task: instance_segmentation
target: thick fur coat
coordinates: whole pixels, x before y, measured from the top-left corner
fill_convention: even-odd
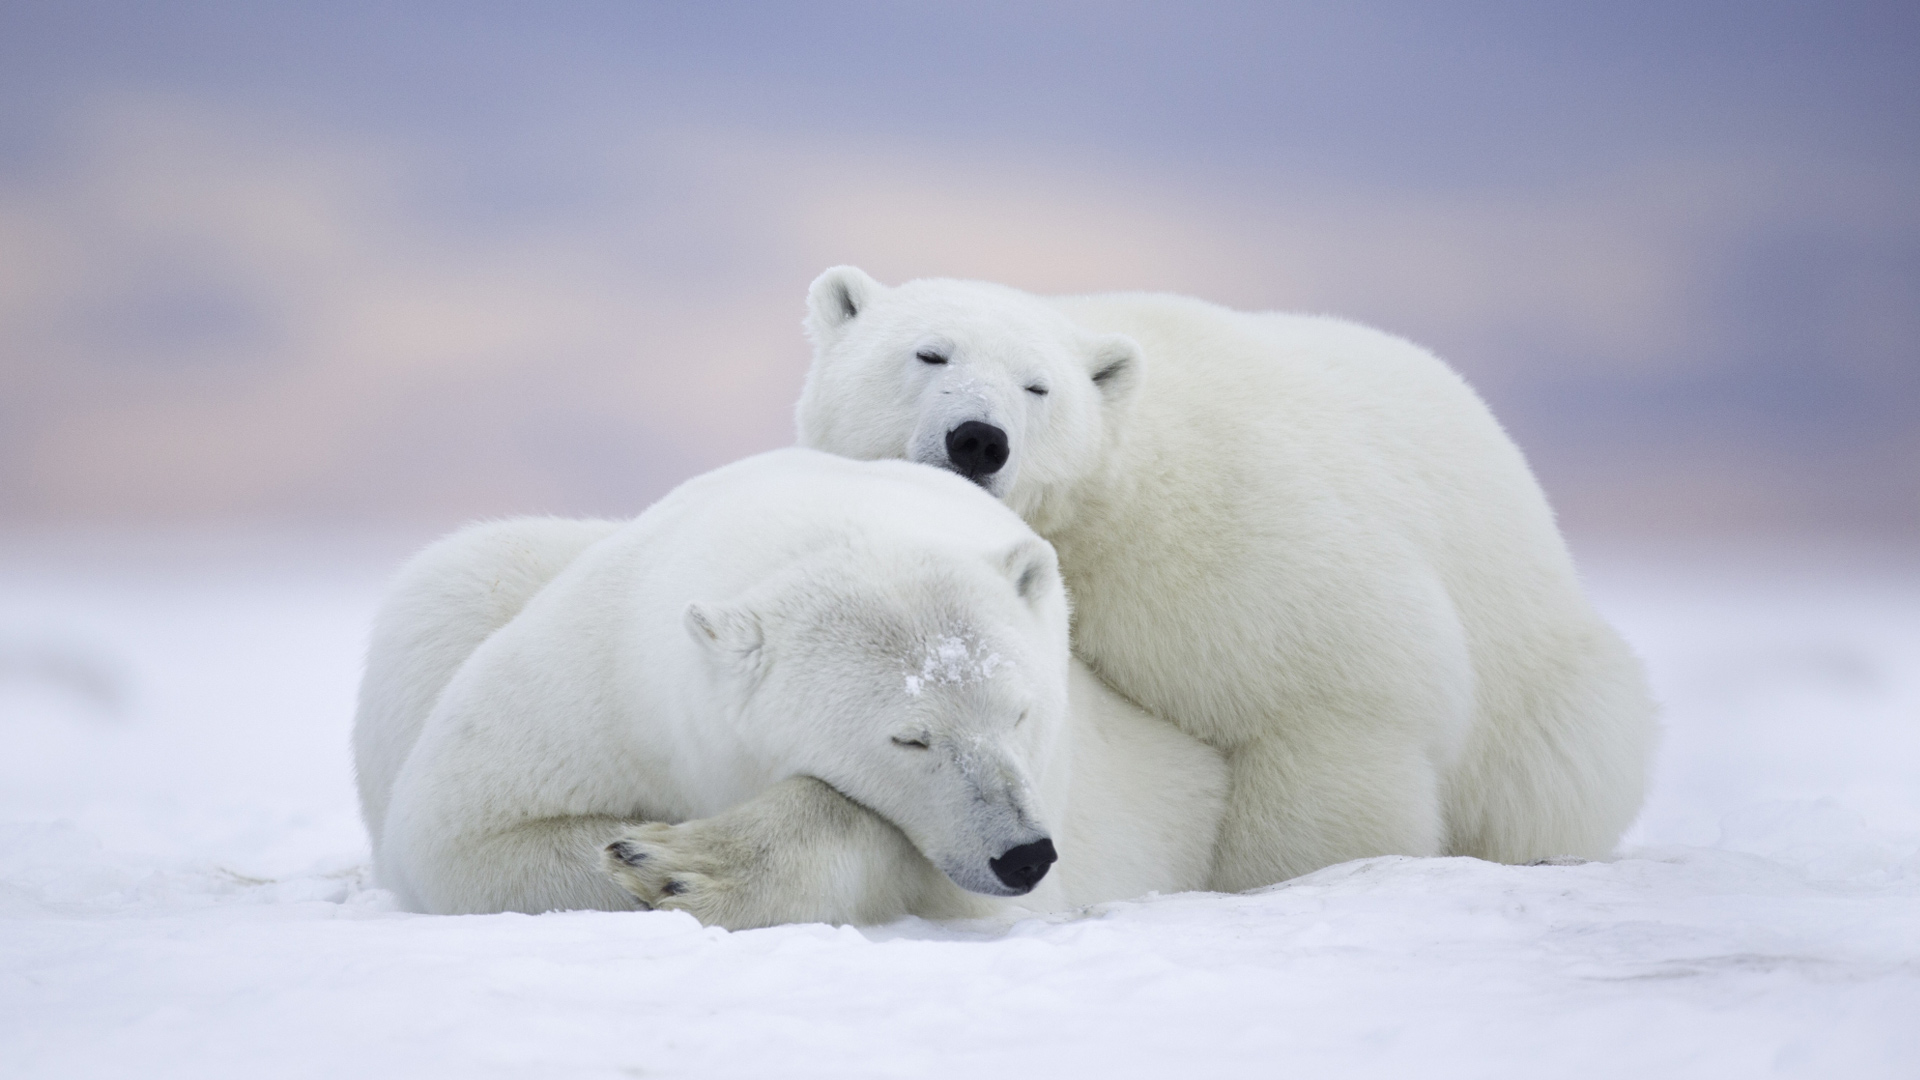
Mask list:
[[[1221,755],[1117,696],[1069,656],[1067,603],[1052,549],[994,499],[947,472],[899,462],[861,463],[796,448],[751,458],[690,481],[630,523],[528,519],[477,525],[432,545],[403,568],[376,622],[354,735],[361,800],[380,880],[411,909],[441,913],[650,907],[688,910],[707,923],[740,928],[792,921],[877,922],[899,917],[988,915],[1010,904],[1039,911],[1206,884],[1227,782]],[[1044,849],[1060,861],[1035,882],[1007,870],[1013,854]]]
[[[1639,663],[1586,599],[1546,501],[1518,450],[1465,382],[1429,352],[1393,336],[1334,318],[1237,312],[1185,297],[1139,294],[1049,299],[986,283],[931,279],[888,288],[845,266],[813,283],[807,324],[816,354],[796,415],[801,444],[861,459],[900,458],[955,469],[1000,498],[1054,545],[1075,606],[1074,651],[1114,690],[1228,755],[1232,783],[1212,884],[1239,891],[1351,858],[1383,854],[1460,854],[1507,862],[1606,854],[1639,810],[1654,732],[1653,709]]]

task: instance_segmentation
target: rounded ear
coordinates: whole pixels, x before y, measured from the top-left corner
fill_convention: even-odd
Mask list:
[[[695,602],[689,604],[684,615],[684,624],[690,636],[696,643],[727,663],[750,669],[757,667],[764,643],[764,633],[758,616],[749,609]]]
[[[805,324],[808,335],[817,348],[825,348],[838,338],[848,324],[861,314],[884,287],[857,267],[844,265],[831,268],[819,275],[808,288],[808,303],[809,309]]]
[[[1086,351],[1090,378],[1108,403],[1118,402],[1128,396],[1139,383],[1143,365],[1143,352],[1134,340],[1124,334],[1107,334],[1091,338]]]
[[[1059,588],[1060,578],[1056,553],[1051,545],[1037,537],[1029,537],[1018,542],[1000,556],[999,566],[1018,593],[1029,605],[1035,605],[1051,591]]]

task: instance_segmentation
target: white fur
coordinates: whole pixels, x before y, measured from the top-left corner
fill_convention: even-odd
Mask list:
[[[1074,649],[1111,687],[1227,754],[1233,782],[1212,883],[1233,890],[1268,884],[1346,859],[1387,853],[1472,855],[1505,862],[1606,854],[1638,810],[1655,727],[1640,665],[1586,601],[1544,498],[1519,452],[1464,381],[1427,351],[1381,332],[1327,317],[1240,313],[1184,297],[1138,294],[1049,299],[990,284],[934,279],[887,288],[850,266],[827,271],[812,285],[808,326],[816,357],[796,413],[801,444],[846,455],[945,464],[944,433],[970,419],[1004,428],[1011,456],[984,484],[1054,544],[1075,605]]]
[[[411,909],[440,912],[670,906],[730,928],[802,920],[874,922],[900,915],[985,915],[1009,892],[988,862],[1011,847],[1051,836],[1061,860],[1019,907],[1042,910],[1205,884],[1224,798],[1225,766],[1219,755],[1121,699],[1069,658],[1066,601],[1052,550],[1007,509],[951,474],[901,462],[858,463],[801,449],[756,456],[688,482],[629,524],[526,519],[474,526],[428,548],[401,571],[376,625],[354,736],[363,810],[374,843],[377,877]]]

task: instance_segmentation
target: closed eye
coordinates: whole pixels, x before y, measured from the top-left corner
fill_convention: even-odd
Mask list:
[[[1037,396],[1046,396],[1049,392],[1047,387],[1039,384],[1025,386],[1026,391]]]
[[[924,363],[932,365],[943,365],[948,363],[948,358],[940,353],[924,349],[916,354],[918,360]]]
[[[898,747],[925,750],[930,747],[924,737],[906,738],[894,736],[891,741]]]

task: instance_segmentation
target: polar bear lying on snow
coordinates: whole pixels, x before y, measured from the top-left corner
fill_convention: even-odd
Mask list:
[[[1607,853],[1639,809],[1653,734],[1652,707],[1639,664],[1585,599],[1544,497],[1520,454],[1465,382],[1429,353],[1398,338],[1332,318],[1240,313],[1183,297],[1138,294],[1048,299],[985,283],[927,279],[888,289],[851,266],[826,271],[810,288],[808,324],[816,355],[796,414],[801,444],[861,459],[902,458],[952,469],[1000,498],[1054,545],[1075,606],[1074,650],[1115,690],[1228,755],[1232,786],[1211,885],[1241,891],[1363,855],[1456,853],[1507,862]]]
[[[646,907],[685,909],[707,923],[737,928],[793,921],[876,922],[914,913],[932,917],[988,915],[1016,895],[1025,909],[1046,910],[1206,884],[1224,796],[1226,773],[1220,755],[1119,698],[1069,657],[1067,604],[1052,549],[998,502],[951,473],[901,462],[861,463],[796,448],[751,458],[689,481],[631,523],[527,519],[475,526],[431,546],[403,569],[376,622],[354,733],[359,788],[380,881],[412,909],[440,913]]]

